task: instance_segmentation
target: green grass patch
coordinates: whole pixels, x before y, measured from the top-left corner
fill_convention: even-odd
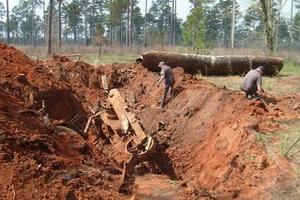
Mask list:
[[[281,75],[285,76],[292,75],[300,75],[300,63],[299,63],[296,61],[290,60],[286,60],[284,63],[283,69],[280,71],[279,76]]]

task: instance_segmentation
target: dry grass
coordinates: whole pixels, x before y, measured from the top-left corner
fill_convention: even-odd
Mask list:
[[[273,144],[275,146],[279,149],[280,155],[284,157],[290,161],[292,169],[289,170],[288,176],[292,175],[293,179],[286,184],[282,186],[275,191],[274,190],[273,200],[285,199],[289,199],[294,200],[299,199],[300,194],[300,190],[299,186],[300,182],[300,140],[299,142],[300,136],[300,120],[299,120],[285,122],[281,122],[281,127],[284,129],[274,134],[276,138],[277,143]]]
[[[280,143],[279,146],[281,151],[281,155],[293,160],[300,165],[300,120],[295,120],[297,121],[291,121],[282,123],[281,125],[283,128],[283,130],[279,132],[280,139]]]

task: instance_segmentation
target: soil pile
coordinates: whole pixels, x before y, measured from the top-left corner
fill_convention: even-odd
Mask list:
[[[80,98],[85,94],[78,95],[78,92],[67,84],[56,79],[50,71],[21,52],[4,44],[0,44],[0,165],[1,169],[0,174],[0,199],[124,199],[117,191],[121,172],[116,165],[107,159],[102,153],[92,146],[88,137],[80,132],[76,132],[67,127],[71,124],[80,130],[85,125],[87,116],[86,101]]]

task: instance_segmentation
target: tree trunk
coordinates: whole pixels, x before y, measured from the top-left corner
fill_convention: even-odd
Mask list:
[[[145,15],[144,30],[144,45],[146,48],[147,44],[147,0],[146,0],[145,5]]]
[[[31,0],[31,10],[32,8],[31,13],[31,40],[32,48],[35,48],[35,25],[34,20],[35,10],[34,12],[35,8],[35,4],[34,0]]]
[[[84,19],[84,40],[85,46],[88,46],[88,39],[87,24],[87,14],[85,10]]]
[[[126,30],[126,45],[128,48],[129,44],[129,31],[130,27],[129,29],[130,24],[129,26],[130,22],[129,24],[130,16],[129,18],[130,12],[129,8],[130,6],[130,0],[128,0],[127,15]]]
[[[274,39],[273,34],[274,36],[274,30],[271,22],[270,15],[271,17],[270,5],[268,0],[260,0],[262,8],[263,18],[265,28],[265,41],[268,51],[268,53],[273,53],[274,51]]]
[[[290,26],[293,27],[293,12],[294,4],[294,0],[291,0],[291,11],[290,15],[291,13]],[[292,32],[291,34],[292,29],[290,27],[289,32],[290,36],[289,47],[291,48],[293,45],[293,40],[291,36]]]
[[[73,43],[75,44],[77,40],[77,31],[75,25],[73,28]]]
[[[62,42],[62,27],[61,12],[61,8],[62,0],[60,0],[58,1],[59,5],[58,3],[59,9],[59,26],[58,29],[59,27],[58,33],[59,31],[58,35],[59,33],[59,48],[61,48]]]
[[[7,10],[6,9],[7,19],[7,42],[9,45],[10,41],[10,30],[9,15],[9,0],[6,0]]]
[[[113,28],[112,19],[110,19],[110,42],[109,40],[110,47],[112,47],[113,41]],[[110,16],[112,16],[112,12],[110,9]],[[110,0],[110,6],[112,4],[112,0]]]
[[[275,30],[275,37],[274,48],[276,52],[278,48],[278,39],[279,29],[281,18],[281,12],[279,9],[278,13],[278,17],[276,21]],[[281,2],[280,0],[280,8],[281,6],[282,0]]]
[[[133,4],[132,0],[129,0],[129,25],[128,29],[129,27],[128,34],[128,44],[130,48],[132,44],[132,10]]]
[[[95,21],[94,23],[95,19],[95,0],[92,0],[92,18],[90,26],[91,26],[90,29],[90,39],[92,42],[95,36]]]
[[[46,40],[46,22],[45,7],[45,0],[43,0],[43,27],[44,31],[43,29],[44,37],[45,42]]]
[[[294,0],[291,0],[291,14],[290,12],[291,16],[291,17],[290,21],[292,22],[290,22],[292,27],[293,23],[293,12],[294,4]]]
[[[174,6],[174,18],[173,33],[173,44],[176,45],[176,29],[177,15],[177,0],[174,0],[175,5]]]
[[[52,20],[53,4],[53,0],[49,0],[49,8],[48,23],[48,55],[51,55],[52,51]]]
[[[120,36],[119,40],[120,38],[120,45],[123,46],[123,35],[122,22],[122,14],[120,14],[120,22],[119,26]]]
[[[174,5],[174,0],[172,0],[171,14],[171,18],[170,31],[170,43],[172,47],[173,45],[173,38],[174,24],[174,8],[175,10]]]
[[[235,16],[236,12],[236,0],[233,0],[232,16],[231,29],[231,47],[233,50],[234,46],[234,40],[235,30],[235,26],[236,14]]]
[[[68,18],[69,17],[65,16],[65,24],[66,22],[65,29],[65,44],[68,44]]]
[[[196,45],[195,40],[196,42],[196,29],[197,23],[194,23],[193,30],[193,35],[192,33],[193,41],[192,42],[193,50],[196,50],[196,46],[194,45]],[[197,0],[194,0],[194,9],[198,8],[197,7]]]
[[[113,28],[111,23],[110,25],[110,39],[109,43],[110,47],[112,47],[113,33]]]

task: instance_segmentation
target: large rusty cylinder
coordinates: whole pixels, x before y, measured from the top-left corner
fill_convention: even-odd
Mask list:
[[[213,56],[207,55],[187,54],[173,53],[154,51],[146,52],[142,54],[143,59],[142,62],[143,66],[147,68],[152,71],[157,71],[161,70],[157,67],[160,61],[164,61],[168,65],[173,68],[178,67],[182,67],[186,73],[194,74],[198,74],[200,73],[205,76],[216,75],[241,75],[247,73],[250,69],[254,69],[260,66],[264,66],[266,70],[265,71],[264,75],[268,75],[270,76],[278,74],[283,67],[283,63],[284,59],[279,57],[265,57],[261,56],[241,55],[235,55]]]

